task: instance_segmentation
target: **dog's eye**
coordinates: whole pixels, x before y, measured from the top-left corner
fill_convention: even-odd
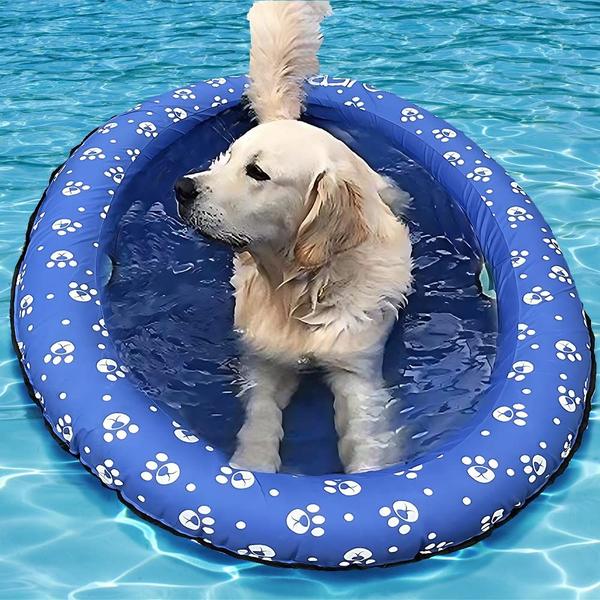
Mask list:
[[[251,163],[246,166],[246,175],[251,178],[258,181],[263,181],[270,180],[270,176],[262,170],[259,166],[254,163]]]

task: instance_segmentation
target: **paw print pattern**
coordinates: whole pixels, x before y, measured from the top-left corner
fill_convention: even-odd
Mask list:
[[[518,332],[517,339],[520,341],[525,341],[527,338],[536,334],[536,331],[528,326],[529,325],[522,323],[518,323]]]
[[[70,180],[66,182],[65,186],[62,190],[62,194],[66,196],[74,196],[79,194],[83,191],[86,191],[90,189],[90,185],[85,184],[81,181]]]
[[[467,466],[467,474],[475,481],[482,484],[488,484],[495,479],[495,471],[498,467],[498,461],[492,458],[487,461],[483,456],[479,455],[472,458],[466,455],[462,459],[462,463]]]
[[[179,521],[183,526],[192,531],[196,531],[201,530],[204,534],[209,535],[213,534],[214,532],[215,519],[210,515],[211,511],[211,507],[204,505],[200,505],[196,510],[190,509],[183,510],[179,515]]]
[[[217,78],[212,78],[205,81],[205,83],[206,83],[212,87],[215,88],[219,87],[226,83],[226,79],[221,77]]]
[[[215,95],[210,107],[215,108],[224,105],[228,103],[228,100],[218,95]]]
[[[419,512],[416,506],[408,501],[402,500],[398,500],[393,503],[391,507],[387,506],[382,506],[379,510],[379,515],[387,520],[387,525],[392,528],[398,528],[398,532],[403,535],[408,534],[412,528],[410,524],[417,521],[419,517]]]
[[[309,532],[313,537],[321,537],[325,532],[324,528],[320,526],[325,523],[325,517],[319,514],[320,508],[318,504],[308,504],[305,509],[297,508],[290,511],[286,518],[286,525],[292,532],[298,535],[303,535]]]
[[[529,220],[533,220],[533,215],[527,212],[525,208],[518,206],[513,206],[508,208],[506,212],[508,216],[507,218],[510,224],[510,227],[514,229],[518,226],[519,223],[523,223]]]
[[[481,526],[481,531],[486,532],[490,530],[493,526],[503,518],[504,514],[504,509],[498,509],[491,515],[487,515],[482,518],[480,522]]]
[[[64,236],[70,233],[75,233],[77,230],[82,228],[82,223],[66,218],[62,218],[55,221],[52,225],[52,230],[55,231],[58,236]]]
[[[104,358],[97,361],[96,367],[99,372],[105,375],[107,380],[113,382],[117,381],[120,378],[124,378],[127,372],[127,368],[123,366],[118,364],[115,360],[108,358]]]
[[[473,181],[478,182],[480,181],[485,183],[489,182],[490,178],[493,173],[488,167],[479,166],[475,168],[471,172],[467,173],[467,178]]]
[[[49,352],[43,358],[43,362],[46,364],[50,363],[54,365],[58,365],[62,363],[69,364],[73,362],[74,358],[74,354],[75,347],[73,343],[67,340],[62,340],[54,343],[50,346]]]
[[[191,99],[196,99],[196,96],[191,89],[187,88],[182,88],[174,91],[172,96],[176,99],[186,100]]]
[[[196,443],[200,441],[200,439],[190,431],[181,427],[180,424],[173,420],[172,424],[174,428],[174,434],[177,439],[185,443]]]
[[[519,250],[512,250],[510,254],[511,256],[511,263],[514,268],[517,268],[525,264],[530,253],[526,250],[517,251]]]
[[[238,550],[237,552],[239,555],[262,560],[267,562],[272,560],[276,555],[275,550],[268,546],[263,544],[251,544],[246,547]]]
[[[433,129],[432,132],[435,138],[443,143],[445,143],[457,136],[457,133],[453,130],[449,128],[444,128],[440,129]]]
[[[140,155],[140,150],[137,148],[130,148],[126,149],[126,155],[130,158],[131,162],[134,162]]]
[[[511,422],[520,427],[525,426],[527,421],[528,414],[525,410],[526,406],[520,403],[516,403],[511,406],[502,406],[495,409],[492,414],[495,419],[501,422]]]
[[[115,486],[119,487],[123,485],[123,482],[120,478],[120,471],[116,468],[113,459],[106,459],[101,464],[96,466],[96,471],[99,477],[104,484],[110,486]]]
[[[139,426],[131,422],[131,418],[127,415],[123,413],[111,413],[105,417],[102,424],[106,432],[102,435],[105,442],[109,443],[116,439],[119,440],[124,440],[130,434],[136,434],[139,430]]]
[[[394,475],[399,476],[403,476],[407,479],[418,479],[418,472],[423,469],[423,465],[417,465],[407,470],[402,470],[394,473]]]
[[[458,152],[454,151],[448,151],[442,156],[449,162],[454,166],[460,166],[464,165],[465,161]]]
[[[534,306],[544,302],[548,302],[554,299],[553,295],[548,291],[543,289],[541,286],[536,286],[532,288],[531,292],[526,293],[523,297],[523,302],[529,305]]]
[[[542,240],[548,247],[550,249],[556,253],[558,255],[562,255],[562,252],[558,243],[556,239],[554,238],[547,238],[547,237]]]
[[[26,294],[21,300],[19,304],[19,318],[23,318],[30,315],[33,311],[33,306],[34,298],[31,294]]]
[[[404,123],[410,122],[414,122],[424,119],[424,115],[417,109],[413,107],[406,107],[401,110],[401,116],[400,121]]]
[[[104,175],[113,180],[117,184],[121,183],[125,175],[123,167],[119,166],[111,167],[104,171]]]
[[[106,219],[108,215],[110,209],[110,205],[105,205],[100,213],[100,218],[102,219]]]
[[[428,555],[440,552],[445,549],[451,546],[454,543],[450,541],[442,541],[436,542],[437,534],[434,532],[432,532],[427,535],[429,543],[420,551],[420,555]]]
[[[70,443],[73,437],[73,433],[72,418],[68,413],[59,418],[55,427],[57,433],[65,442]]]
[[[136,133],[144,136],[147,138],[156,138],[158,135],[157,128],[155,124],[149,121],[146,121],[139,123],[136,129]]]
[[[77,266],[77,262],[74,258],[74,254],[69,251],[65,250],[57,250],[51,254],[47,263],[46,264],[46,268],[52,268],[56,267],[60,269],[64,268],[67,266],[73,267]]]
[[[523,196],[527,196],[526,192],[523,190],[521,186],[514,181],[511,181],[510,185],[512,193],[518,194]]]
[[[255,477],[250,471],[240,470],[235,470],[227,466],[225,466],[220,468],[220,474],[215,477],[215,480],[219,483],[223,485],[230,483],[235,489],[246,489],[252,486],[255,482]]]
[[[526,376],[534,371],[534,365],[530,361],[520,360],[513,363],[511,371],[508,373],[507,378],[512,379],[517,382],[523,381],[526,377]]]
[[[558,388],[559,395],[558,399],[559,403],[564,410],[570,413],[575,412],[581,403],[581,398],[573,389],[569,389],[562,385],[561,384]]]
[[[352,565],[366,566],[375,563],[375,559],[373,559],[373,553],[368,549],[360,547],[353,548],[344,553],[343,559],[339,564],[339,566],[346,567]]]
[[[184,109],[177,107],[166,107],[165,111],[168,117],[175,123],[176,123],[184,119],[188,116],[186,111]]]
[[[573,449],[574,441],[574,437],[572,433],[569,433],[563,445],[563,449],[561,453],[561,458],[565,459],[566,458],[567,458]]]
[[[97,294],[97,290],[84,283],[80,284],[76,282],[69,282],[69,290],[68,294],[70,298],[78,302],[88,302],[92,300]]]
[[[568,271],[560,266],[557,265],[552,267],[548,275],[549,278],[566,284],[571,285],[573,282]]]
[[[107,134],[109,133],[118,126],[118,124],[114,122],[109,122],[98,129],[98,132],[102,134]]]
[[[567,340],[560,340],[555,343],[556,355],[560,360],[566,360],[570,362],[578,362],[582,361],[582,356],[577,350],[575,344]]]
[[[324,483],[324,491],[328,493],[333,494],[337,492],[345,496],[354,496],[360,493],[362,488],[360,484],[354,481],[350,480],[346,480],[339,482],[332,480],[326,480]]]
[[[80,157],[80,161],[88,160],[92,161],[98,159],[102,159],[106,158],[106,157],[102,149],[97,147],[93,147],[85,150]]]
[[[173,462],[168,462],[168,454],[160,452],[155,455],[155,460],[150,460],[145,463],[146,470],[141,473],[140,476],[144,481],[150,481],[154,480],[160,485],[169,485],[175,482],[180,477],[180,466]]]
[[[101,317],[98,322],[93,324],[91,327],[94,332],[98,333],[104,337],[109,337],[109,333],[105,325],[105,320]]]
[[[526,475],[528,475],[528,479],[529,483],[533,483],[546,472],[547,464],[546,459],[540,454],[534,454],[532,457],[524,453],[520,458],[521,463],[524,465],[523,470]]]
[[[354,107],[360,110],[365,110],[364,103],[359,96],[354,96],[349,100],[344,102],[344,105],[350,107]]]

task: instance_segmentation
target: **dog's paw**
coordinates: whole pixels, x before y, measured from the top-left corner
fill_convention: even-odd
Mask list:
[[[278,453],[274,453],[271,449],[265,448],[264,444],[257,443],[240,445],[230,459],[230,465],[235,468],[253,471],[273,473],[277,472],[281,465],[281,460]]]

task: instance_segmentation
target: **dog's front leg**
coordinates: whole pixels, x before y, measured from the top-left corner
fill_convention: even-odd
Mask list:
[[[282,411],[288,404],[298,385],[298,374],[294,369],[254,356],[248,363],[248,380],[246,389],[241,393],[245,408],[245,422],[238,433],[236,450],[230,461],[233,466],[264,472],[276,472],[281,464],[279,448],[283,435],[282,420]]]
[[[334,395],[335,423],[338,436],[338,448],[341,461],[347,473],[369,471],[393,464],[399,459],[398,435],[392,428],[390,416],[390,396],[384,387],[380,372],[380,367],[374,368],[374,361],[369,361],[356,370],[352,369],[333,368],[329,370],[327,378]]]

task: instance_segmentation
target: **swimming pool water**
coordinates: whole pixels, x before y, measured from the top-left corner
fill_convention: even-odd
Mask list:
[[[51,439],[25,389],[10,344],[8,313],[11,274],[19,253],[26,224],[52,169],[63,161],[69,148],[94,126],[149,95],[199,79],[246,70],[248,36],[245,14],[250,2],[97,2],[47,3],[36,0],[3,6],[0,17],[0,79],[4,101],[0,117],[0,270],[3,313],[0,364],[0,598],[263,598],[267,597],[312,598],[599,598],[600,520],[600,443],[595,432],[598,415],[594,409],[584,442],[565,473],[527,509],[485,541],[457,553],[384,570],[330,573],[278,569],[239,561],[171,535],[132,514]],[[599,53],[593,42],[600,23],[600,6],[589,0],[535,2],[526,0],[445,2],[417,0],[410,3],[332,0],[337,13],[325,25],[322,72],[355,77],[416,101],[461,128],[501,162],[534,198],[559,239],[596,329],[600,315],[600,207],[597,202],[600,116],[595,108],[600,88]]]

